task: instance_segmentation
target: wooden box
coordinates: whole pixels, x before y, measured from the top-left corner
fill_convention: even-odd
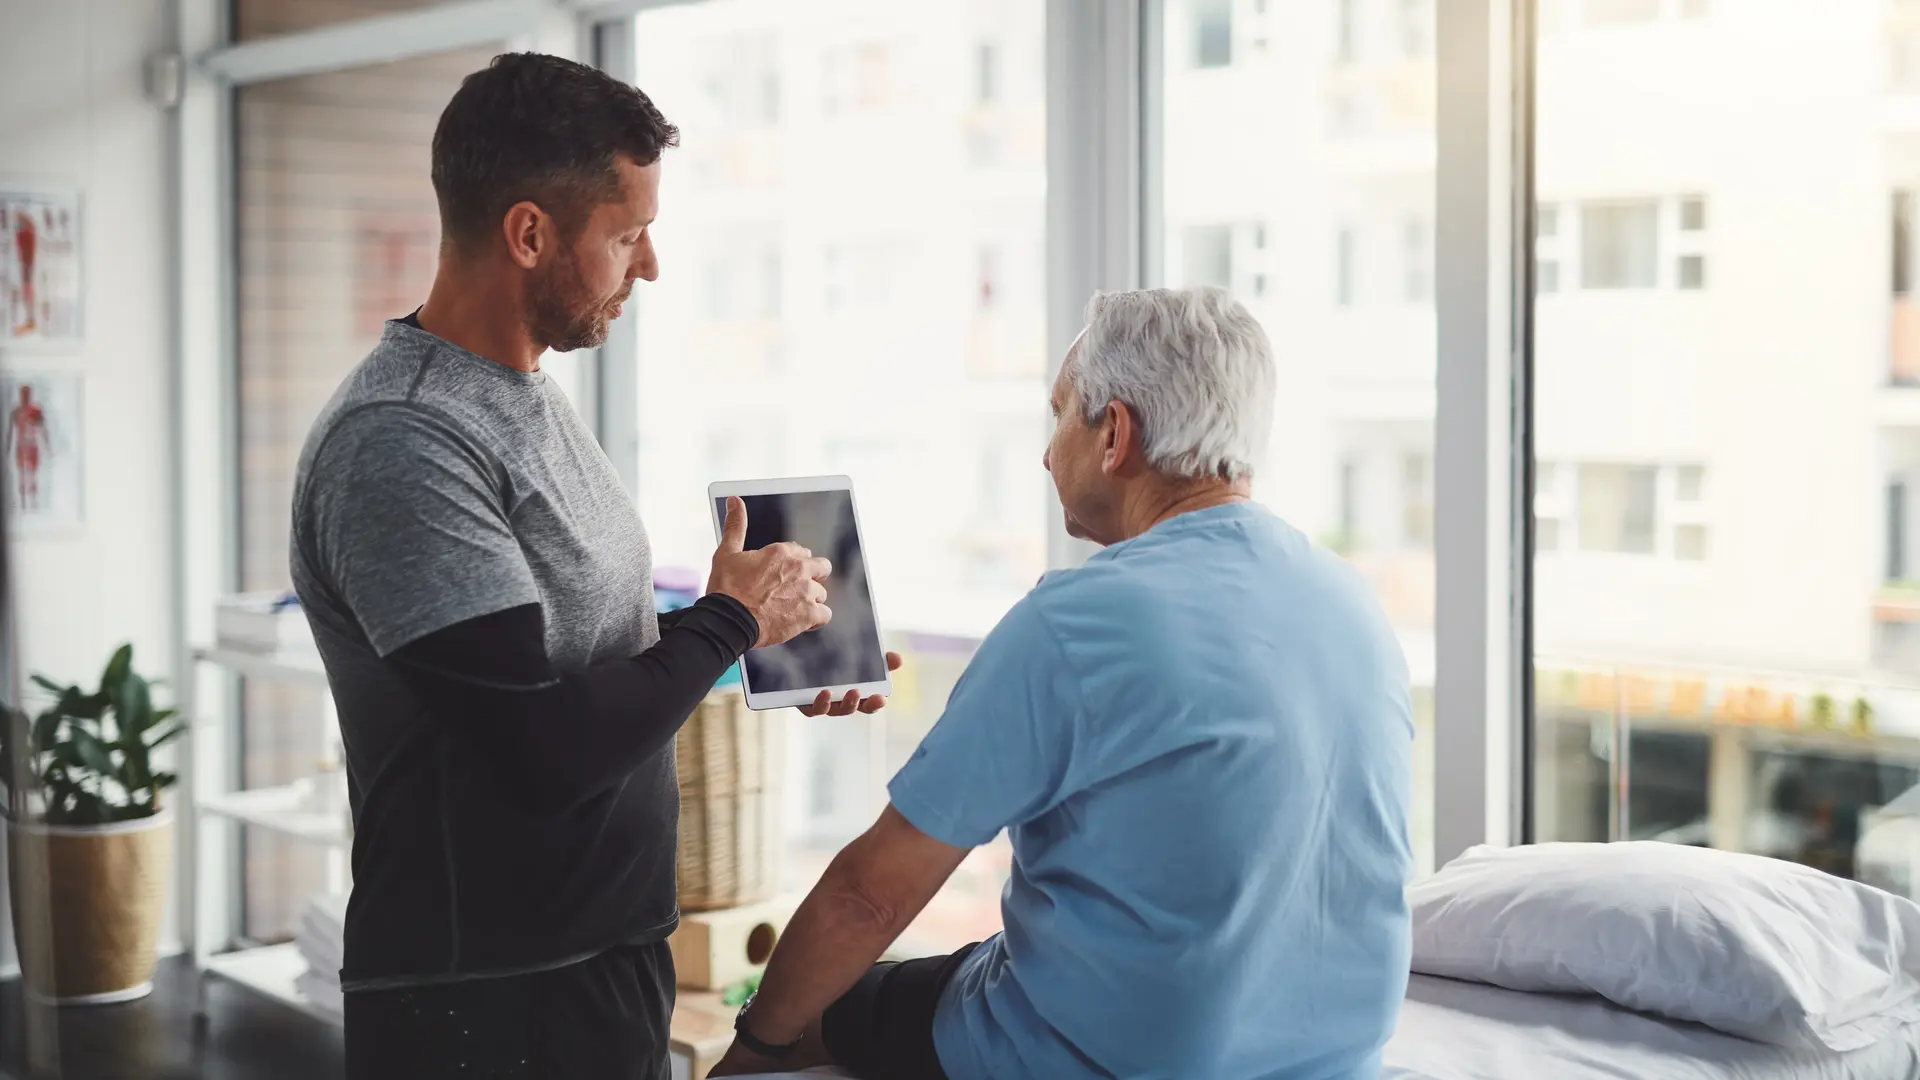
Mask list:
[[[720,910],[682,914],[677,931],[668,939],[679,986],[710,991],[721,991],[762,969],[801,899],[797,896],[782,896],[760,903]]]
[[[719,994],[682,992],[678,996],[670,1024],[670,1050],[675,1080],[705,1080],[710,1069],[719,1061],[733,1041],[733,1025],[738,1009],[724,1004]]]

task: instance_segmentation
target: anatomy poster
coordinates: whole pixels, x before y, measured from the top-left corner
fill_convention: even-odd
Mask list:
[[[5,414],[4,472],[7,527],[18,534],[27,535],[70,530],[82,524],[82,382],[78,372],[8,373],[0,377],[0,406]]]
[[[29,193],[0,190],[0,345],[77,343],[81,335],[82,280],[79,254],[81,220],[78,194]]]

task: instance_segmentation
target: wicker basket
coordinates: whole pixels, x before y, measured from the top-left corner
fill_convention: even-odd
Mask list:
[[[679,908],[684,912],[708,911],[758,902],[774,895],[778,885],[778,812],[780,767],[777,733],[767,714],[750,711],[739,692],[714,692],[699,706],[675,738],[680,788],[680,809],[676,866]]]

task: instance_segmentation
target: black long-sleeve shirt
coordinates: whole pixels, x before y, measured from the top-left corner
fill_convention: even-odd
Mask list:
[[[729,596],[709,595],[691,607],[660,615],[661,640],[639,655],[564,674],[556,670],[545,653],[545,623],[538,603],[521,605],[445,627],[391,653],[453,737],[465,739],[496,772],[503,796],[536,816],[563,813],[621,783],[644,762],[664,748],[714,684],[758,638],[758,624],[747,608]]]

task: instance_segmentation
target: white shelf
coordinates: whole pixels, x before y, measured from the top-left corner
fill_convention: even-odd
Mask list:
[[[267,653],[215,647],[197,649],[194,654],[197,660],[221,666],[241,674],[250,676],[316,684],[323,688],[327,687],[327,677],[322,661],[316,653]]]
[[[201,813],[232,819],[318,844],[340,848],[351,847],[351,836],[346,826],[344,814],[321,813],[304,808],[304,793],[298,788],[286,786],[203,796],[195,804]]]
[[[287,943],[215,955],[206,960],[206,970],[328,1023],[342,1024],[340,1015],[309,1000],[296,989],[295,980],[307,970],[307,964],[295,944]]]

